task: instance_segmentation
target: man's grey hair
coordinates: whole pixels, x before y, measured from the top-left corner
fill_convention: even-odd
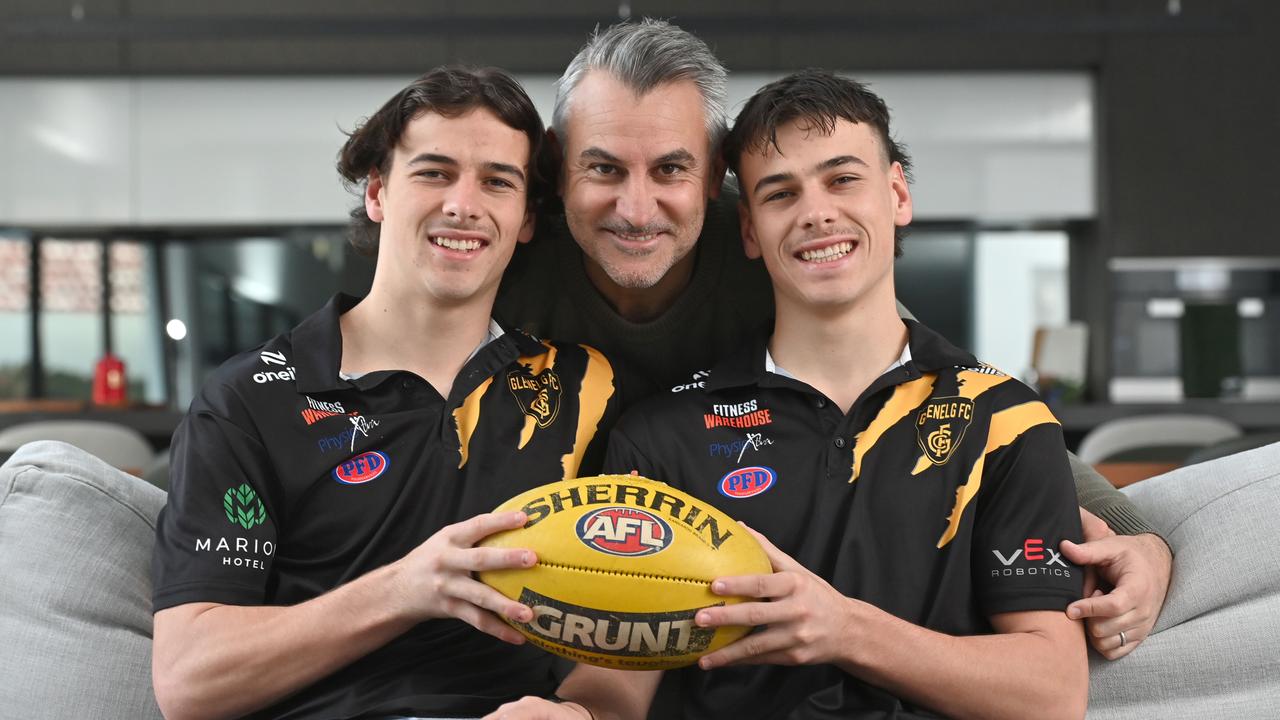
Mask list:
[[[641,96],[658,86],[673,81],[692,80],[702,96],[709,146],[714,157],[728,129],[728,119],[725,111],[727,72],[705,42],[677,26],[665,21],[645,18],[639,23],[618,23],[600,32],[598,27],[587,43],[571,61],[557,83],[552,125],[564,148],[567,117],[574,90],[590,70],[605,70],[614,78]]]

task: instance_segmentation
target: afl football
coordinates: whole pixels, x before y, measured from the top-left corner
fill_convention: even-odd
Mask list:
[[[507,621],[534,644],[567,659],[616,669],[653,670],[681,667],[747,634],[748,627],[700,628],[693,621],[698,609],[746,600],[712,594],[710,582],[720,576],[771,573],[771,564],[754,536],[713,506],[665,484],[638,476],[614,475],[564,480],[529,490],[498,506],[497,512],[521,510],[529,517],[524,527],[491,535],[478,544],[490,547],[532,549],[539,560],[533,567],[477,573],[481,581],[534,610],[528,623]]]

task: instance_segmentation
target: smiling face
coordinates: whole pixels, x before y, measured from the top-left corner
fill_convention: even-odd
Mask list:
[[[424,297],[441,307],[476,301],[492,303],[497,287],[517,242],[527,242],[533,231],[533,218],[526,205],[531,145],[526,134],[505,124],[487,109],[478,108],[452,118],[428,111],[410,121],[393,153],[387,177],[372,171],[364,197],[369,218],[380,224],[379,253],[374,284],[384,284],[395,295],[406,298]]]
[[[912,210],[910,194],[900,164],[888,162],[885,148],[871,126],[839,119],[828,135],[801,118],[779,127],[776,146],[767,142],[763,148],[742,154],[739,178],[745,204],[741,211],[744,247],[749,257],[762,257],[773,282],[780,314],[785,306],[813,309],[835,309],[853,306],[870,299],[893,303],[894,228],[910,223]]]
[[[692,251],[702,228],[708,199],[718,192],[723,169],[712,160],[701,95],[693,81],[677,81],[661,85],[640,96],[604,71],[590,71],[573,91],[564,132],[564,165],[561,188],[569,230],[588,258],[588,272],[595,284],[607,295],[615,288],[643,289],[686,280],[693,261]]]

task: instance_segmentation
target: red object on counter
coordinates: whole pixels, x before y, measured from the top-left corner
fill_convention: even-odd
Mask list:
[[[127,403],[127,392],[125,366],[122,360],[109,352],[97,362],[95,369],[92,388],[92,402],[97,405],[123,405]]]

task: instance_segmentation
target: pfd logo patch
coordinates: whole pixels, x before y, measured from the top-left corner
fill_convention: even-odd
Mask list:
[[[775,484],[777,476],[773,469],[761,466],[754,466],[737,469],[727,474],[720,480],[718,489],[721,494],[731,498],[739,499],[746,498],[761,494],[769,489]]]
[[[389,466],[389,461],[386,455],[379,451],[368,451],[344,461],[334,468],[332,472],[334,479],[341,483],[351,485],[365,484],[375,479],[385,472]]]
[[[527,367],[507,373],[507,384],[522,412],[527,416],[533,418],[539,428],[545,428],[554,422],[560,407],[562,388],[559,376],[549,367],[534,375]]]
[[[918,443],[925,456],[935,465],[942,465],[948,462],[955,450],[959,446],[972,419],[973,411],[973,401],[967,398],[952,396],[953,397],[932,398],[920,412],[917,418],[917,431]]]
[[[671,544],[673,535],[670,525],[660,517],[646,511],[627,507],[609,507],[592,511],[582,516],[576,525],[576,532],[580,540],[590,548],[610,555],[632,557],[651,555],[663,550]]]

